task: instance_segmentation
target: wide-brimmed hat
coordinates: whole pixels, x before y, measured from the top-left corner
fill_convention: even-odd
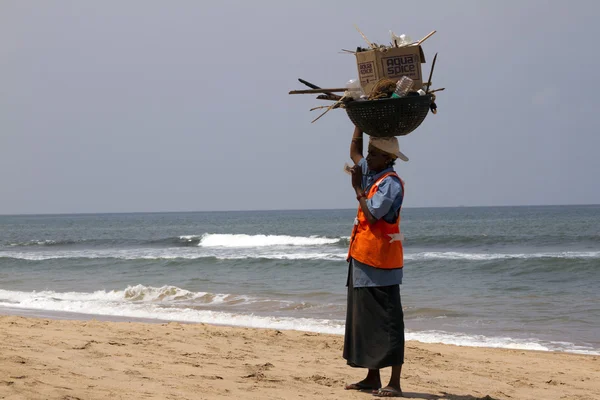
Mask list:
[[[369,146],[372,146],[380,150],[404,161],[409,161],[408,157],[401,152],[399,148],[399,143],[397,137],[370,137]]]

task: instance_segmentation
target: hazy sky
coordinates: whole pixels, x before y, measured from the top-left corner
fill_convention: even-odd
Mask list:
[[[149,0],[47,1],[0,0],[0,214],[39,213],[338,208],[357,207],[349,177],[342,172],[353,127],[344,110],[334,110],[312,125],[318,112],[308,112],[311,107],[327,104],[310,95],[288,95],[288,90],[303,89],[299,77],[324,87],[338,87],[357,75],[354,55],[339,52],[365,44],[352,25],[356,23],[372,42],[389,42],[389,30],[410,35],[415,41],[435,29],[438,32],[423,44],[427,62],[422,69],[427,76],[435,52],[439,53],[432,87],[447,87],[438,97],[438,115],[429,115],[419,129],[400,139],[402,149],[410,158],[409,163],[398,163],[397,170],[406,182],[405,207],[600,203],[599,61],[600,1],[449,1],[429,2],[387,1],[153,1]]]

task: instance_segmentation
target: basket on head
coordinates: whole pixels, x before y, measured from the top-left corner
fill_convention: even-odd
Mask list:
[[[361,130],[371,136],[380,137],[400,136],[406,135],[416,129],[423,121],[428,114],[430,105],[432,101],[432,95],[424,95],[422,96],[409,96],[398,98],[393,98],[363,101],[355,101],[349,102],[345,105],[346,111],[351,121]]]

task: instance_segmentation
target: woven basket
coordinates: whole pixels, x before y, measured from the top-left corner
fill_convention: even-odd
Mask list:
[[[410,96],[399,98],[393,98],[363,101],[354,101],[350,102],[345,105],[346,110],[349,117],[354,124],[364,132],[371,136],[380,137],[386,137],[407,135],[418,127],[427,116],[432,99],[432,95],[426,95],[422,96]]]

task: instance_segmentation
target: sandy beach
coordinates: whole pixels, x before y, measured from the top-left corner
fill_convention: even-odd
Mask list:
[[[56,320],[14,316],[0,316],[0,399],[226,399],[230,398],[257,399],[326,399],[330,398],[357,399],[372,398],[371,394],[344,390],[344,384],[363,378],[363,370],[347,367],[341,356],[343,337],[313,333],[214,326],[203,324],[158,323]],[[402,384],[407,398],[466,400],[489,399],[600,399],[600,356],[561,353],[466,347],[408,342]],[[388,379],[389,370],[384,370],[383,378]]]

